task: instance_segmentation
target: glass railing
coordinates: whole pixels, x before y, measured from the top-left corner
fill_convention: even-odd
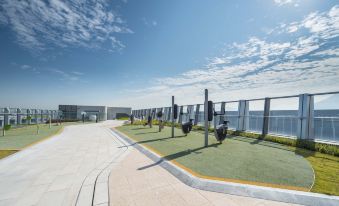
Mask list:
[[[271,134],[284,136],[295,137],[297,136],[297,127],[298,117],[296,116],[270,116],[269,119],[269,128],[268,133]]]
[[[263,120],[265,118],[261,115],[250,115],[252,116],[248,116],[248,123],[247,130],[250,132],[260,133],[262,132],[263,124]]]
[[[236,130],[237,126],[238,126],[239,116],[237,115],[225,115],[224,118],[224,120],[229,121],[228,126],[228,128],[232,130]]]
[[[339,142],[339,117],[315,117],[314,120],[314,135],[315,139],[318,139],[328,141],[335,141]]]

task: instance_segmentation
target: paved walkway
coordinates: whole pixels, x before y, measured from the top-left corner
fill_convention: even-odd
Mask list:
[[[103,123],[68,126],[63,133],[1,160],[0,161],[0,206],[17,206],[21,205],[28,206],[32,205],[47,206],[94,205],[98,206],[113,205],[199,205],[257,205],[288,205],[288,204],[210,192],[194,189],[182,183],[161,167],[156,165],[149,159],[131,147],[126,147],[124,143],[114,136],[109,128],[122,124],[117,121],[107,121]]]
[[[225,194],[199,190],[190,187],[181,182],[164,169],[153,162],[137,150],[133,149],[129,154],[112,169],[109,180],[110,188],[110,205],[113,206],[121,205],[136,206],[170,206],[168,205],[176,206],[180,205],[197,206],[210,206],[214,205],[227,206],[283,206],[294,205],[285,203],[271,201]]]
[[[4,159],[0,160],[0,205],[8,206],[17,205],[23,205],[27,206],[32,205],[50,206],[65,205],[92,205],[93,190],[95,186],[95,194],[93,202],[94,205],[107,205],[108,201],[108,188],[107,184],[109,172],[114,164],[125,153],[125,149],[119,141],[113,136],[108,128],[117,125],[121,124],[121,122],[115,121],[107,121],[103,123],[71,126],[66,127],[63,133],[17,153]]]

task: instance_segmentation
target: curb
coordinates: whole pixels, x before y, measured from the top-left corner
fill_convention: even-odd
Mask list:
[[[119,141],[118,146],[120,149],[116,151],[112,154],[112,158],[98,165],[89,172],[84,179],[81,185],[77,196],[72,205],[77,206],[87,205],[96,206],[109,206],[110,204],[109,177],[110,179],[111,170],[129,153],[130,149],[117,133],[107,128],[106,130],[113,140],[118,139]],[[126,149],[122,149],[119,147],[126,147]]]
[[[339,205],[339,196],[333,196],[315,193],[299,191],[258,186],[237,183],[227,182],[215,180],[210,180],[194,176],[188,172],[169,161],[161,157],[160,156],[134,141],[126,135],[122,133],[115,129],[112,129],[118,136],[159,165],[165,169],[185,184],[194,188],[209,191],[222,193],[256,198],[275,201],[313,206],[335,206]]]

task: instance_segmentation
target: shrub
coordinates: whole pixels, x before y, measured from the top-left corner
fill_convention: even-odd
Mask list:
[[[62,122],[60,123],[67,122],[77,122],[80,120],[74,119],[65,119],[61,120],[55,119],[51,119],[51,123],[55,123]],[[48,120],[44,123],[49,124],[49,120]]]
[[[339,157],[339,145],[335,145],[324,143],[315,142],[312,140],[308,140],[294,139],[282,137],[277,136],[267,135],[264,136],[260,134],[237,131],[228,130],[228,134],[231,135],[242,136],[257,139],[273,142],[289,146],[306,149],[313,151],[317,151],[322,153],[331,155]],[[192,129],[192,130],[197,131],[204,131],[204,127],[202,126],[194,125]],[[133,123],[136,125],[142,125],[148,121],[144,120],[140,120]],[[164,125],[169,127],[173,124],[170,122],[164,122]],[[181,127],[180,123],[175,123],[175,127],[180,129]],[[157,120],[153,120],[153,125],[158,125],[158,121]],[[214,132],[214,128],[209,128],[209,132]]]
[[[127,117],[121,117],[117,118],[117,120],[129,120],[131,118]]]
[[[7,131],[11,129],[11,125],[5,125],[4,128],[5,131]]]
[[[314,140],[300,139],[294,139],[288,138],[269,135],[263,136],[260,134],[250,133],[246,132],[234,131],[229,130],[228,132],[230,135],[234,135],[247,137],[252,138],[259,139],[267,141],[274,142],[289,146],[306,149],[313,151],[317,151],[326,154],[334,155],[335,156],[339,156],[339,146],[337,145],[328,144],[316,142],[312,141]]]

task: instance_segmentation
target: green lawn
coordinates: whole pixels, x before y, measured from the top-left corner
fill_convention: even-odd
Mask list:
[[[0,159],[12,154],[18,151],[16,150],[0,150]]]
[[[64,123],[61,125],[52,124],[50,129],[48,124],[39,124],[39,134],[37,134],[37,125],[28,125],[18,128],[13,128],[6,132],[6,136],[2,136],[2,130],[0,130],[0,159],[16,152],[32,144],[51,136],[55,134],[61,130],[63,126],[71,125],[76,124],[80,124],[77,122],[72,122],[68,123]]]
[[[45,124],[41,124],[42,125],[39,125],[40,130],[38,135],[37,132],[37,127],[38,126],[34,125],[25,126],[21,128],[12,128],[11,130],[7,131],[5,136],[1,136],[0,137],[0,150],[9,150],[7,149],[19,150],[26,146],[45,138],[58,132],[62,127],[63,126],[59,126],[53,125],[49,130],[49,126]],[[1,135],[2,135],[2,130],[1,132],[0,136]]]
[[[117,129],[128,135],[137,141],[150,147],[161,153],[167,160],[174,160],[185,167],[190,169],[200,175],[204,176],[222,178],[264,185],[286,188],[294,188],[304,190],[309,190],[313,183],[314,177],[312,168],[310,164],[306,159],[292,151],[286,146],[275,143],[267,142],[244,137],[233,137],[224,141],[224,143],[220,145],[211,134],[210,136],[208,149],[203,147],[204,141],[204,137],[202,133],[196,132],[191,132],[187,137],[183,136],[180,130],[176,129],[177,138],[170,138],[170,128],[166,126],[163,132],[157,133],[158,126],[155,126],[151,129],[147,127],[139,126],[122,126]]]

